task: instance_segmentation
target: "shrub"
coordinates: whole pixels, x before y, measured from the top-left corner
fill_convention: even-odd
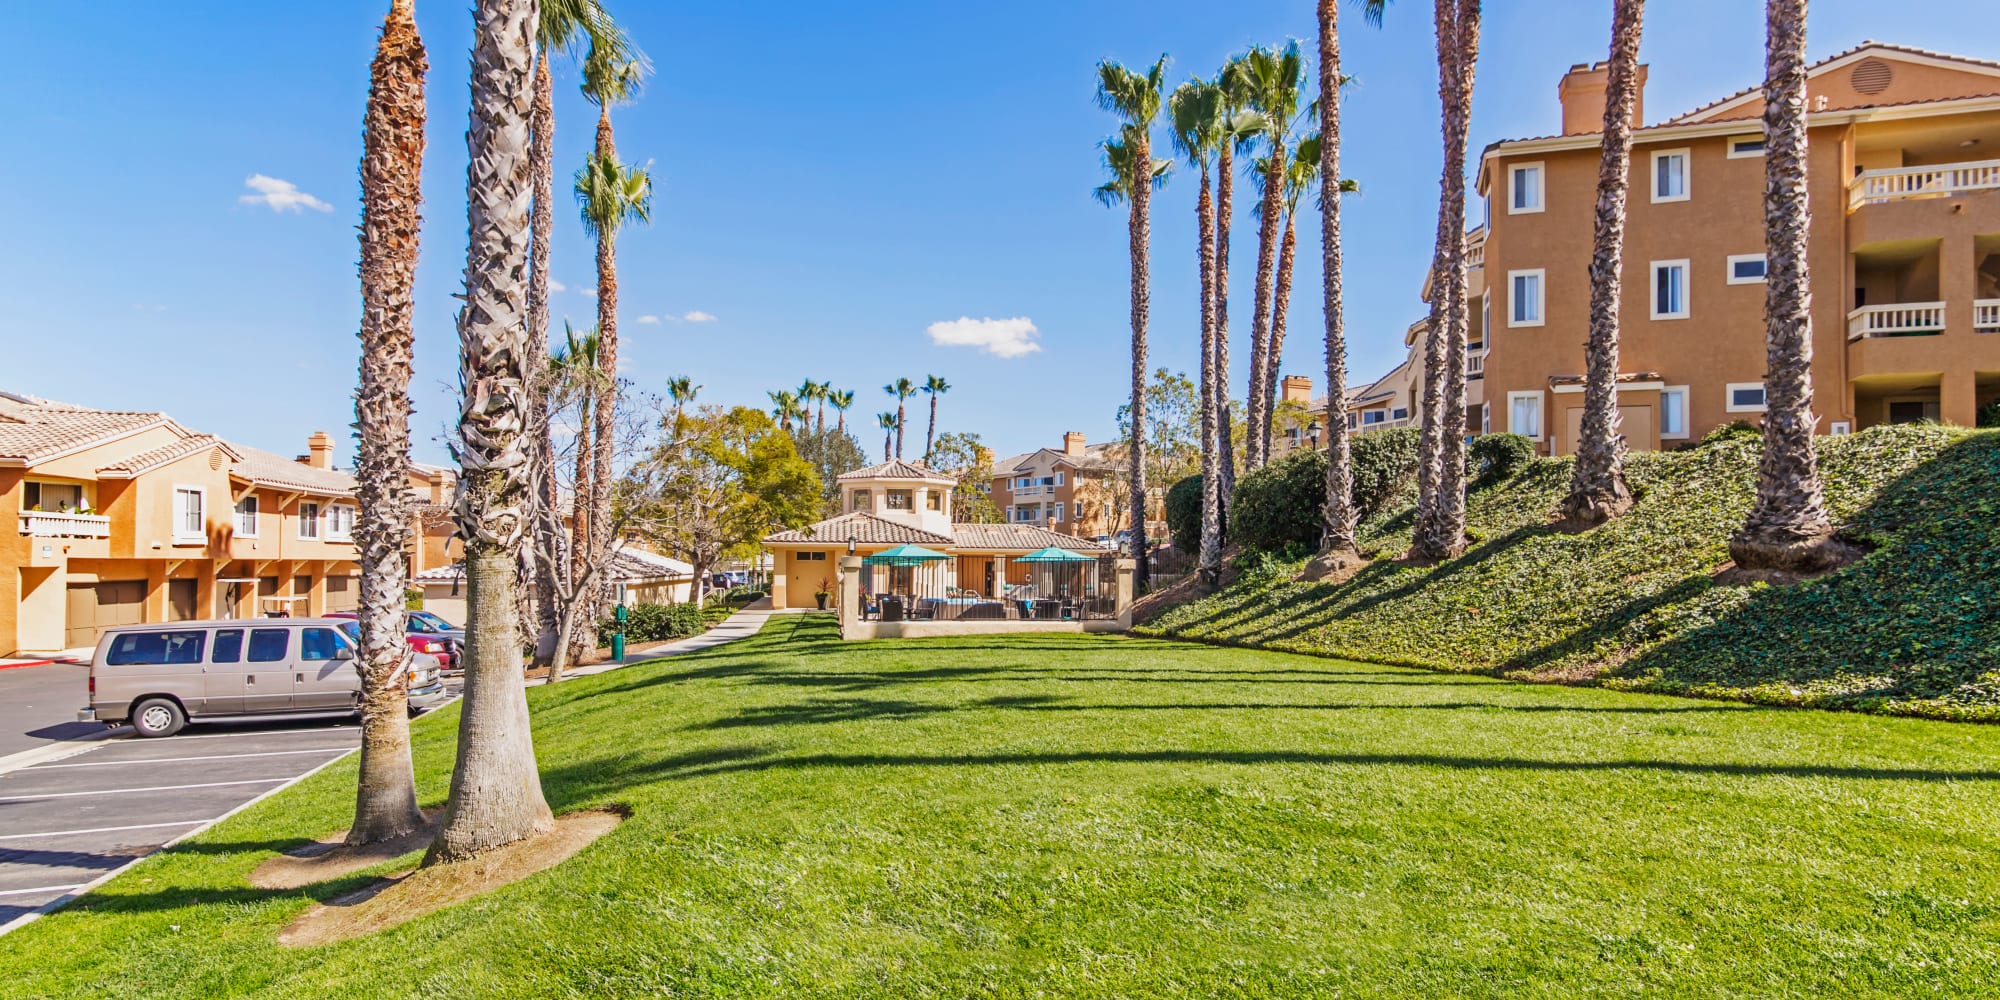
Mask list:
[[[1240,477],[1233,496],[1230,540],[1258,549],[1278,549],[1289,543],[1317,545],[1322,532],[1322,512],[1327,461],[1324,454],[1315,449],[1301,449]]]
[[[2000,399],[1996,399],[1982,407],[1977,411],[1975,426],[1979,428],[2000,428]]]
[[[628,607],[628,619],[622,627],[628,642],[657,642],[683,638],[704,632],[707,627],[701,610],[691,603],[663,605],[659,604],[641,603]],[[605,642],[609,643],[609,636],[621,628],[614,618],[600,623],[599,631]]]
[[[405,610],[422,610],[424,606],[424,591],[419,588],[406,588],[405,595]]]
[[[1751,440],[1761,440],[1762,432],[1758,426],[1746,420],[1738,420],[1717,427],[1702,437],[1701,444],[1708,445],[1730,441]]]
[[[1467,463],[1472,489],[1483,489],[1507,480],[1529,465],[1535,458],[1534,444],[1527,437],[1510,433],[1491,433],[1478,436],[1468,446]]]
[[[1199,550],[1201,527],[1202,477],[1198,474],[1181,479],[1172,485],[1165,496],[1165,518],[1174,547],[1191,553]]]
[[[728,589],[722,596],[725,601],[731,604],[740,606],[745,605],[765,596],[766,591],[761,587],[746,585],[739,585]]]
[[[1411,427],[1372,432],[1351,437],[1350,449],[1353,477],[1352,495],[1360,521],[1367,519],[1400,497],[1414,486],[1420,449],[1421,431]]]

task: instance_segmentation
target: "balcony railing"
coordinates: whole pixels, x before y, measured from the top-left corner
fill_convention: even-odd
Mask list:
[[[1974,302],[1974,328],[1976,333],[2000,333],[2000,299],[1981,299]]]
[[[1974,191],[2000,189],[2000,159],[1927,166],[1873,170],[1861,172],[1850,184],[1850,212],[1867,204],[1917,198],[1936,198]]]
[[[1054,495],[1056,487],[1048,485],[1017,487],[1011,490],[1011,495],[1016,498],[1025,498]]]
[[[1848,315],[1850,341],[1866,338],[1935,335],[1944,331],[1946,303],[1941,302],[1889,304],[1863,307],[1855,310]]]
[[[1474,379],[1483,377],[1487,352],[1482,350],[1467,353],[1467,376]]]
[[[59,512],[35,512],[20,512],[20,533],[25,536],[60,538],[108,538],[110,534],[110,524],[108,516]]]

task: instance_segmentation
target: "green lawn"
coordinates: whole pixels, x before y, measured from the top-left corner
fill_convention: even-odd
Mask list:
[[[1294,655],[1115,637],[1031,637],[840,644],[819,615],[782,617],[747,642],[531,691],[547,790],[558,810],[624,802],[634,818],[564,865],[499,892],[369,938],[302,952],[276,946],[275,932],[314,901],[365,882],[360,875],[307,892],[250,890],[243,877],[271,853],[346,823],[353,766],[335,767],[127,874],[87,900],[0,941],[0,994],[9,997],[839,997],[1992,996],[2000,964],[2000,728],[1761,707],[1414,671]],[[420,785],[429,802],[443,795],[455,710],[418,723]]]

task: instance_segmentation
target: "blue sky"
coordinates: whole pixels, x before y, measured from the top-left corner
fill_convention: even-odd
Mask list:
[[[765,391],[815,377],[857,390],[860,421],[894,403],[879,387],[896,377],[946,376],[941,427],[979,432],[1001,454],[1059,443],[1065,429],[1110,437],[1128,369],[1126,217],[1090,200],[1101,173],[1094,145],[1114,124],[1092,104],[1093,64],[1107,56],[1137,65],[1170,53],[1172,83],[1207,73],[1249,43],[1311,37],[1313,5],[1305,0],[960,3],[916,2],[671,4],[622,0],[614,8],[657,67],[645,96],[614,113],[622,156],[654,165],[656,220],[620,241],[624,373],[650,392],[676,373],[692,374],[708,401],[765,405]],[[355,370],[357,163],[369,57],[386,0],[269,4],[250,17],[235,3],[32,4],[9,14],[17,44],[0,66],[12,154],[0,160],[0,387],[107,408],[161,409],[196,428],[290,455],[314,429],[334,429],[346,462]],[[1397,361],[1431,248],[1439,157],[1430,5],[1404,0],[1376,31],[1346,7],[1345,163],[1365,192],[1345,202],[1349,326],[1355,378],[1370,379]],[[419,0],[418,18],[432,57],[424,239],[418,303],[418,455],[442,461],[440,435],[455,413],[455,299],[463,266],[467,3]],[[1471,144],[1556,130],[1556,80],[1568,64],[1605,56],[1609,0],[1488,5]],[[1754,83],[1762,72],[1761,4],[1751,0],[1654,0],[1641,56],[1651,65],[1646,117],[1653,121]],[[1816,0],[1809,33],[1815,59],[1871,38],[1991,58],[2000,56],[2000,32],[1975,0],[1928,0],[1923,18],[1891,17],[1878,2]],[[1155,201],[1152,364],[1192,370],[1196,360],[1192,175],[1181,171]],[[566,188],[589,143],[593,115],[566,67],[558,72],[556,316],[591,322],[592,255]],[[963,317],[1031,320],[1039,349],[1010,358],[933,342],[926,328]],[[1303,251],[1284,369],[1320,379],[1317,253]],[[1235,263],[1237,394],[1246,376],[1254,238],[1240,238]],[[1305,221],[1301,247],[1317,247],[1317,226]]]

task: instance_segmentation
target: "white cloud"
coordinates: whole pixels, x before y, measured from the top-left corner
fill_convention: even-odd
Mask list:
[[[549,290],[553,293],[558,293],[566,291],[568,286],[558,280],[551,277],[549,280]]]
[[[594,285],[584,287],[579,290],[582,295],[589,298],[596,298],[598,294],[596,287]]]
[[[647,325],[657,325],[662,322],[660,317],[656,315],[649,314],[639,316],[636,321],[640,324]]]
[[[1000,358],[1013,358],[1040,351],[1042,347],[1036,342],[1040,333],[1028,317],[1002,319],[962,317],[958,320],[933,323],[926,330],[933,343],[940,346],[970,346]]]
[[[716,322],[717,318],[716,316],[707,312],[699,310],[693,310],[684,314],[681,318],[687,322],[698,323]]]
[[[296,213],[307,207],[320,212],[332,212],[333,206],[308,193],[302,191],[292,182],[259,174],[255,174],[245,180],[245,186],[257,193],[240,195],[239,202],[246,204],[266,204],[276,212],[290,211]]]

